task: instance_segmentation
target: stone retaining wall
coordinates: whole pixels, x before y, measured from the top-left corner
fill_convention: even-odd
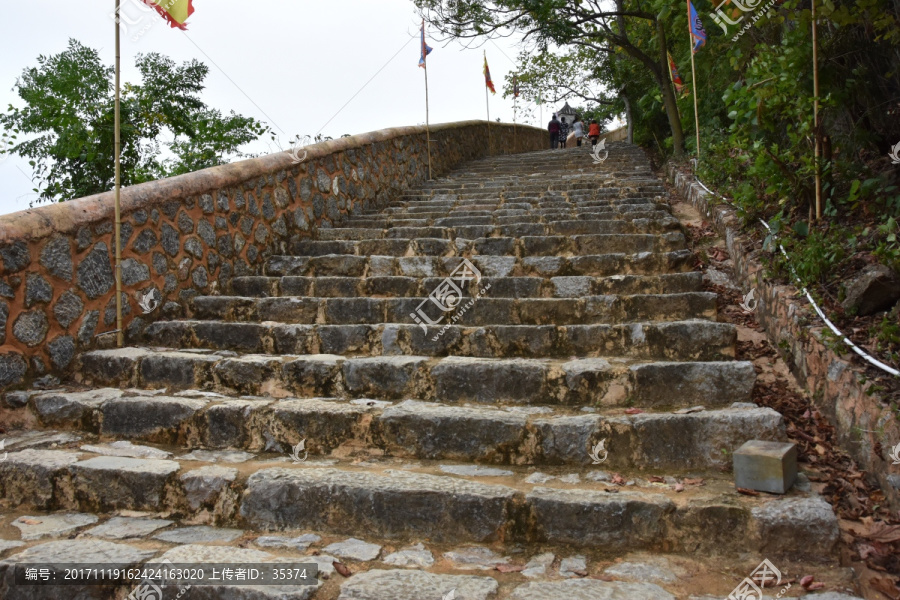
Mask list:
[[[892,509],[900,509],[900,467],[893,466],[888,454],[891,447],[900,442],[900,425],[896,408],[884,404],[862,362],[849,349],[842,357],[830,349],[821,341],[824,326],[807,301],[795,287],[775,284],[762,278],[763,267],[749,238],[741,234],[740,222],[733,209],[725,205],[715,205],[715,200],[695,182],[692,174],[681,171],[670,162],[667,166],[667,176],[679,193],[713,223],[726,242],[734,265],[735,276],[746,292],[755,287],[759,304],[755,314],[773,346],[779,350],[800,384],[808,390],[815,405],[835,426],[839,443],[878,484],[884,492]]]
[[[127,188],[122,191],[122,263],[124,327],[128,338],[134,339],[151,320],[181,316],[193,295],[222,292],[232,276],[260,274],[266,256],[285,252],[290,239],[309,235],[318,227],[329,227],[355,211],[383,206],[402,190],[428,180],[425,127],[405,127],[378,131],[312,145],[304,162],[294,165],[292,156],[284,152]],[[16,386],[46,373],[64,374],[78,351],[115,342],[115,335],[96,337],[115,328],[114,241],[114,196],[111,192],[0,217],[0,387]],[[433,173],[436,177],[462,162],[486,156],[490,139],[494,150],[508,154],[549,148],[549,134],[537,128],[490,123],[481,120],[432,126]],[[137,301],[154,288],[164,298],[159,309],[145,316]]]
[[[627,141],[627,126],[625,127],[621,127],[615,130],[610,131],[601,135],[601,138],[605,138],[607,142],[623,141]]]

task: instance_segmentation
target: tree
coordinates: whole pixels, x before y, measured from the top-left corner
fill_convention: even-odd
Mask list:
[[[600,54],[614,55],[619,49],[651,73],[661,95],[676,156],[683,155],[684,138],[675,96],[668,74],[667,45],[664,19],[668,14],[666,2],[659,2],[659,14],[652,12],[653,2],[637,4],[634,9],[624,0],[617,0],[612,7],[599,0],[415,0],[425,19],[445,35],[456,38],[473,38],[522,33],[535,44],[537,50],[545,52],[551,46],[582,48]]]
[[[38,66],[25,69],[15,87],[25,105],[22,109],[10,105],[7,113],[0,115],[0,122],[14,143],[5,151],[29,158],[37,185],[38,201],[63,201],[106,191],[114,186],[114,68],[102,64],[98,52],[71,39],[67,49],[58,55],[38,57]],[[269,130],[262,122],[232,112],[227,116],[205,104],[200,97],[209,68],[195,59],[180,65],[158,53],[137,56],[136,64],[141,74],[141,84],[123,84],[121,101],[122,185],[131,185],[218,165],[243,155],[238,148]]]

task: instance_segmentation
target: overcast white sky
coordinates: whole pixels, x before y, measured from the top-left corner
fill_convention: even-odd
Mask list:
[[[319,132],[335,137],[397,126],[413,125],[425,122],[423,70],[418,68],[418,43],[412,40],[396,58],[390,60],[419,28],[412,0],[194,0],[195,11],[186,33],[171,28],[158,16],[141,12],[128,0],[123,0],[123,21],[145,18],[122,36],[123,81],[138,81],[134,63],[135,54],[159,51],[180,62],[195,58],[211,66],[204,98],[207,104],[227,112],[232,110],[267,122],[281,135],[284,148],[291,137]],[[37,56],[63,52],[70,37],[99,50],[108,64],[114,63],[114,0],[34,0],[30,2],[5,2],[0,30],[0,111],[22,103],[12,88],[24,68],[37,65]],[[465,50],[458,41],[444,47],[429,36],[433,51],[428,60],[432,123],[486,118],[482,54],[486,50],[498,94],[490,98],[491,118],[512,121],[512,101],[501,98],[501,87],[519,52],[512,40],[501,40]],[[0,215],[25,209],[35,198],[29,164],[16,156],[0,162]],[[387,62],[388,66],[326,127],[326,122]],[[259,142],[246,151],[268,152],[268,145]],[[151,22],[153,26],[134,42],[131,38]],[[550,106],[545,106],[544,119],[549,120]],[[539,112],[532,106],[535,125]]]

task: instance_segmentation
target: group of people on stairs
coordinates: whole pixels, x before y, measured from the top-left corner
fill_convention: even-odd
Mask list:
[[[566,122],[565,116],[558,120],[557,114],[554,113],[548,127],[551,139],[551,149],[581,146],[584,135],[584,123],[577,115],[571,125]],[[587,135],[591,141],[593,146],[597,145],[600,135],[600,130],[599,125],[596,120],[591,120]]]

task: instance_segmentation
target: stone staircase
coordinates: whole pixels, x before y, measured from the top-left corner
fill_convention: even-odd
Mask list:
[[[752,363],[735,361],[736,329],[716,320],[716,296],[704,291],[680,226],[668,208],[666,191],[637,147],[613,142],[607,162],[595,166],[585,147],[480,160],[398,198],[380,212],[356,215],[311,239],[293,240],[290,255],[269,257],[262,276],[234,278],[228,295],[194,297],[188,318],[154,322],[141,346],[85,353],[68,389],[7,393],[7,410],[29,426],[7,438],[8,459],[0,463],[0,493],[6,506],[0,542],[0,597],[40,598],[38,588],[12,587],[10,565],[17,562],[140,562],[165,558],[177,562],[316,562],[321,576],[317,586],[196,586],[186,598],[304,598],[354,600],[723,598],[766,557],[792,577],[813,572],[833,589],[852,589],[851,575],[837,564],[838,523],[829,504],[802,483],[784,497],[739,495],[730,476],[731,453],[748,439],[787,440],[781,415],[750,400],[756,376]],[[442,312],[430,297],[450,278],[466,292],[457,311]],[[85,586],[83,598],[113,597],[114,589]],[[334,574],[335,559],[351,565],[351,577]]]

